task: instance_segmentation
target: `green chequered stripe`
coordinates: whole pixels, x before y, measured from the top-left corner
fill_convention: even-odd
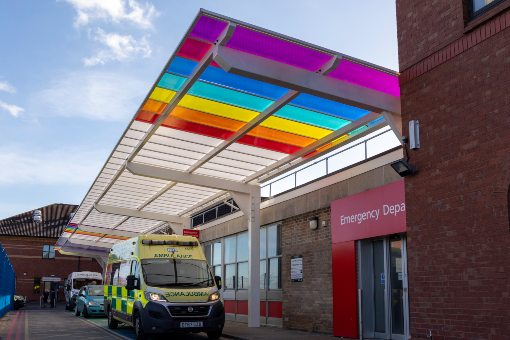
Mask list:
[[[117,300],[116,298],[112,298],[111,303],[112,308],[113,310],[117,310],[117,303],[116,305]]]
[[[135,291],[133,290],[129,291],[128,292],[128,299],[133,300],[134,300],[135,295]]]
[[[121,311],[125,313],[127,313],[127,302],[126,300],[122,300],[121,303]]]
[[[122,298],[122,287],[116,287],[116,296],[120,298]]]
[[[108,297],[111,297],[112,295],[112,286],[110,286],[112,285],[108,286]]]

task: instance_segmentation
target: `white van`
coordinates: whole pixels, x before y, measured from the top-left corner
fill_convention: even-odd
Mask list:
[[[70,310],[74,309],[77,295],[81,287],[91,284],[94,285],[102,285],[103,283],[102,274],[97,272],[83,271],[81,272],[72,272],[65,281],[65,296],[66,304],[65,306],[66,310]]]

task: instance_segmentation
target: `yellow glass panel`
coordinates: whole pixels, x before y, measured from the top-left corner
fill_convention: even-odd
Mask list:
[[[185,107],[190,109],[199,111],[236,120],[245,122],[249,121],[259,114],[257,112],[241,108],[234,106],[213,101],[197,97],[191,95],[187,95],[180,101],[179,106]]]
[[[169,103],[171,99],[175,96],[176,92],[162,88],[158,87],[156,87],[151,94],[149,98],[158,101],[166,103]]]
[[[287,132],[312,138],[319,139],[331,133],[333,131],[326,129],[322,128],[297,122],[273,116],[271,116],[259,125],[271,128]]]
[[[324,145],[321,147],[316,149],[316,152],[322,152],[344,141],[348,139],[349,139],[349,135],[345,134],[347,135],[343,135],[329,143]]]

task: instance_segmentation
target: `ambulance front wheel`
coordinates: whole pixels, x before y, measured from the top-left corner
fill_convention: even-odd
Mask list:
[[[135,332],[136,340],[145,340],[148,338],[144,331],[142,322],[141,321],[140,315],[138,312],[134,312],[136,313],[133,316],[133,326],[135,330]]]
[[[116,329],[118,326],[118,321],[113,318],[113,313],[111,309],[112,308],[108,308],[107,318],[108,322],[108,328],[111,329]]]

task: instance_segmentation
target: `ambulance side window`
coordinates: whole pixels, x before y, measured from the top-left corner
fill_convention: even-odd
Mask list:
[[[110,279],[111,285],[118,285],[119,273],[120,267],[120,263],[118,262],[119,263],[114,263],[112,264],[111,275]]]
[[[129,275],[130,271],[130,262],[126,261],[124,262],[122,262],[120,266],[119,276],[118,285],[123,286],[125,286],[127,282],[127,276]]]
[[[139,280],[140,278],[140,268],[139,264],[137,260],[132,260],[131,263],[131,270],[130,274],[135,276],[135,278]]]

